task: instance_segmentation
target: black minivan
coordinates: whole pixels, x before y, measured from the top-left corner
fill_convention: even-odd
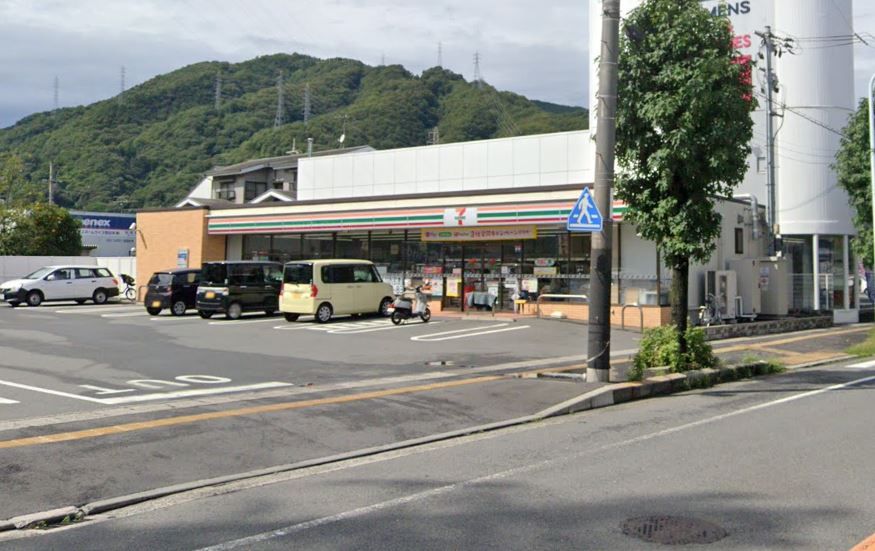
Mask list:
[[[228,319],[238,319],[245,311],[263,311],[268,315],[274,315],[278,309],[278,299],[282,282],[283,267],[281,263],[256,261],[224,261],[203,263],[202,268],[200,285],[197,291],[197,309],[200,316],[206,319],[217,313],[224,313]]]
[[[157,272],[153,274],[148,283],[148,287],[144,302],[147,311],[151,316],[156,316],[164,309],[169,308],[172,314],[176,316],[183,316],[187,309],[196,307],[197,289],[200,282],[200,269],[177,269]]]

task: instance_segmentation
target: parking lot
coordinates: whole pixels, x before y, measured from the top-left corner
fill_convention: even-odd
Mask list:
[[[287,322],[280,316],[248,315],[235,322],[223,319],[203,320],[194,311],[180,318],[169,315],[150,316],[142,306],[115,303],[102,306],[56,303],[33,308],[0,307],[0,419],[5,420],[106,407],[193,399],[222,395],[248,395],[273,391],[297,391],[374,386],[384,382],[425,381],[448,376],[506,372],[521,369],[582,362],[585,353],[586,329],[584,325],[537,319],[459,319],[435,317],[429,324],[416,320],[395,327],[387,318],[372,317],[340,318],[323,325],[303,316],[298,322]],[[622,354],[637,345],[637,334],[615,331],[613,353]]]

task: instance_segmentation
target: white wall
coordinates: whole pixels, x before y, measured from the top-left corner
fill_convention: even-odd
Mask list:
[[[540,135],[360,153],[349,155],[303,158],[299,161],[298,184],[298,199],[303,200],[382,196],[388,195],[461,191],[588,183],[593,181],[594,145],[587,130]]]

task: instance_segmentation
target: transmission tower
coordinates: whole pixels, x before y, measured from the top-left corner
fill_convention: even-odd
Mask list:
[[[120,87],[119,102],[123,102],[123,93],[124,95],[126,85],[125,80],[126,74],[126,70],[123,65],[120,70]]]
[[[281,71],[277,77],[277,104],[274,125],[275,129],[283,124],[284,110],[283,85],[283,76]]]
[[[215,89],[214,106],[216,111],[220,111],[221,101],[221,91],[222,85],[221,72],[216,74],[215,85]]]
[[[54,108],[55,110],[59,109],[59,78],[57,75],[54,77],[53,90]]]
[[[439,128],[440,127],[436,126],[433,129],[428,131],[427,145],[439,145],[440,141]]]
[[[438,47],[437,66],[441,68],[443,67],[442,45],[441,41],[438,44]]]
[[[382,54],[381,55],[381,60],[380,64],[381,66],[385,66],[386,64],[386,57],[384,53]]]
[[[480,69],[480,56],[479,52],[475,52],[474,57],[474,81],[478,89],[482,89],[482,79]]]
[[[304,91],[303,114],[303,120],[305,124],[308,124],[311,113],[311,97],[310,84],[306,82]]]

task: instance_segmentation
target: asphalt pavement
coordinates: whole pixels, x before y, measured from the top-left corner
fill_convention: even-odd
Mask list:
[[[847,364],[806,370],[613,407],[289,474],[171,498],[92,519],[75,526],[0,543],[0,548],[19,549],[352,549],[649,549],[665,547],[639,538],[646,535],[703,545],[703,538],[713,538],[712,549],[846,550],[875,531],[875,499],[870,482],[875,476],[871,422],[875,409],[875,371],[873,362],[851,366]]]

